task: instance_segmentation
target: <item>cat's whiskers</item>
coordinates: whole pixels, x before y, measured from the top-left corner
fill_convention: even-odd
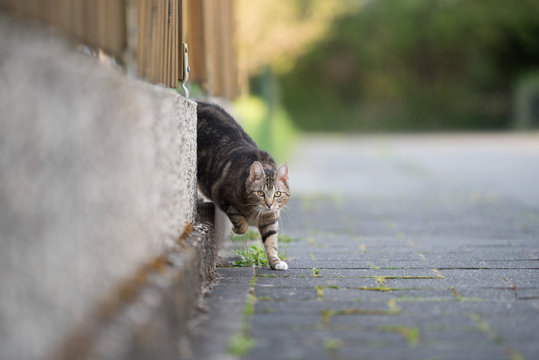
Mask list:
[[[251,203],[246,203],[248,204],[243,204],[237,205],[240,207],[255,207],[259,204]]]
[[[259,223],[260,219],[260,216],[265,213],[265,209],[261,207],[258,207],[257,223]]]
[[[251,211],[247,214],[248,218],[247,220],[248,224],[252,224],[254,219],[256,218],[257,222],[256,220],[257,224],[259,219],[260,213],[260,209],[258,206],[254,206]]]
[[[293,215],[289,208],[285,207],[282,207],[281,209],[283,214],[286,215],[287,218],[290,223],[295,225],[295,224],[291,216],[292,215]]]
[[[293,216],[296,217],[295,215],[296,215],[291,209],[285,206],[284,206],[280,209],[282,209],[283,213],[290,217],[291,214]]]
[[[246,208],[241,210],[247,210],[248,210],[247,214],[245,216],[246,219],[252,220],[252,217],[250,217],[253,213],[253,212],[257,211],[258,204],[248,203],[246,204],[236,205],[241,208]],[[246,213],[243,211],[242,211],[244,215]]]

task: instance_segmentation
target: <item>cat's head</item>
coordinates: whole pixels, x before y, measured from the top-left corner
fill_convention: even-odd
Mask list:
[[[267,169],[265,170],[260,162],[254,161],[251,166],[249,175],[246,182],[246,188],[249,204],[257,206],[260,210],[269,211],[276,211],[283,207],[287,202],[289,197],[288,172],[287,164],[283,164],[275,171]]]

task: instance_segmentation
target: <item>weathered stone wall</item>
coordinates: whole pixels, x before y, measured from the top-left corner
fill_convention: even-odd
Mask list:
[[[116,287],[165,250],[181,235],[186,225],[193,221],[196,186],[196,105],[171,90],[155,87],[128,77],[120,71],[76,50],[76,46],[52,31],[15,21],[0,14],[0,359],[40,359],[50,357],[75,328],[80,327],[95,309]]]

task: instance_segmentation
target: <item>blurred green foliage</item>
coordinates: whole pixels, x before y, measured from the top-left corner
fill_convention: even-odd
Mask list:
[[[534,128],[539,128],[539,71],[528,75],[520,80],[515,88],[513,101],[514,111],[514,124],[517,129],[524,130]]]
[[[287,162],[289,152],[295,141],[297,132],[294,127],[290,118],[282,106],[277,104],[271,109],[271,102],[265,101],[259,97],[253,96],[243,96],[236,100],[234,104],[234,109],[242,126],[262,150],[269,152],[274,158],[278,164]]]
[[[334,22],[325,39],[314,44],[309,51],[298,59],[292,70],[279,76],[283,103],[294,122],[300,129],[322,131],[336,130],[353,131],[480,129],[495,129],[508,128],[511,124],[514,89],[521,79],[539,68],[539,0],[374,0],[368,2],[355,13],[340,17]]]

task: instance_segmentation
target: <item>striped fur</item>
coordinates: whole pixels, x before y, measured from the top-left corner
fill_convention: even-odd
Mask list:
[[[286,163],[278,167],[270,154],[259,149],[255,143],[232,117],[221,108],[216,105],[198,102],[197,111],[197,174],[200,191],[227,214],[233,226],[233,231],[239,234],[245,233],[249,226],[256,226],[260,232],[271,268],[278,270],[286,270],[288,266],[278,258],[278,226],[280,209],[286,204],[290,195],[288,181],[288,169]]]

